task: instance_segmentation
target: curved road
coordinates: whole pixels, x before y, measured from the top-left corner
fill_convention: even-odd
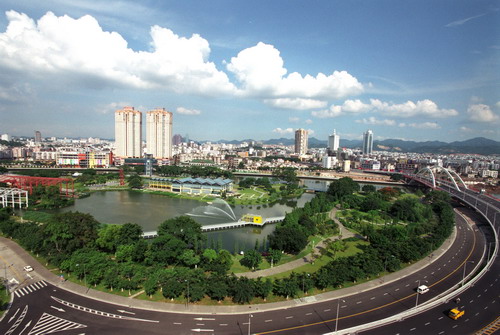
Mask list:
[[[431,289],[429,293],[418,297],[420,304],[462,280],[464,264],[468,264],[466,276],[474,267],[470,261],[478,264],[484,251],[483,235],[475,227],[471,227],[463,218],[457,217],[457,237],[450,249],[438,259],[432,262],[426,267],[408,276],[384,285],[383,280],[379,281],[379,286],[371,290],[343,297],[338,300],[322,302],[315,302],[313,297],[309,303],[296,301],[301,306],[262,311],[270,306],[239,306],[234,309],[239,314],[201,314],[169,313],[128,308],[87,298],[83,295],[74,294],[45,282],[37,281],[37,276],[28,282],[32,285],[17,291],[11,309],[0,324],[0,333],[11,335],[28,334],[44,334],[61,326],[59,334],[178,334],[214,333],[221,334],[247,334],[250,320],[251,333],[271,334],[318,334],[335,331],[337,308],[340,316],[337,329],[350,327],[379,319],[412,308],[416,303],[415,287],[420,283],[428,285]],[[134,300],[124,299],[131,304],[136,304]],[[119,300],[112,296],[109,301]]]

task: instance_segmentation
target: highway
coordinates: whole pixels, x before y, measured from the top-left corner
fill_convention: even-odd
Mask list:
[[[457,216],[457,237],[450,249],[437,260],[429,260],[428,266],[406,277],[390,283],[385,283],[381,280],[375,289],[343,297],[337,300],[316,303],[312,297],[308,303],[296,301],[297,307],[266,311],[260,311],[267,306],[238,306],[238,314],[216,314],[217,307],[213,308],[213,313],[197,314],[152,311],[128,308],[88,298],[82,295],[72,293],[46,282],[43,286],[40,278],[34,273],[32,278],[25,283],[30,285],[22,289],[24,296],[17,292],[12,307],[0,325],[0,333],[12,335],[25,334],[45,334],[43,329],[52,329],[66,325],[67,328],[58,330],[58,334],[185,334],[207,333],[222,334],[247,334],[250,322],[251,333],[272,334],[320,334],[334,331],[337,325],[339,330],[379,319],[415,307],[417,297],[415,290],[419,282],[430,286],[430,292],[419,296],[419,304],[424,303],[439,293],[462,280],[464,264],[469,264],[465,276],[474,268],[473,264],[478,264],[484,251],[485,242],[482,233],[473,224],[472,228],[462,217]],[[134,304],[134,300],[124,299],[129,304]],[[336,321],[337,307],[339,316],[338,325]],[[108,300],[113,302],[117,297],[113,297]],[[248,308],[248,312],[242,311]]]

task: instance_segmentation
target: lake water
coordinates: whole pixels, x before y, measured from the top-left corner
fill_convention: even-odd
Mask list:
[[[90,197],[75,200],[75,205],[50,212],[58,212],[77,211],[91,214],[98,222],[114,224],[137,223],[146,231],[154,231],[165,220],[190,213],[199,215],[191,217],[202,225],[218,223],[233,222],[231,210],[227,209],[211,210],[214,206],[196,200],[173,198],[156,194],[128,191],[105,191],[92,193]],[[268,224],[262,228],[258,227],[249,227],[210,232],[206,233],[209,247],[212,239],[215,243],[222,243],[223,248],[232,251],[236,246],[238,250],[244,250],[255,247],[256,239],[261,246],[274,229],[275,224]],[[301,207],[315,195],[305,193],[298,199],[285,203],[270,205],[266,208],[262,205],[237,205],[231,208],[237,220],[247,213],[262,215],[264,219],[270,217],[283,216],[297,206]],[[208,213],[200,217],[199,213]]]

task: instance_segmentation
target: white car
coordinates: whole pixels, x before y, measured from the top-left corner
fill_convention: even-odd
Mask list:
[[[427,293],[429,290],[428,286],[424,285],[422,285],[417,288],[417,293],[422,294]]]
[[[30,266],[28,265],[23,267],[24,271],[29,272],[33,271],[33,268]]]

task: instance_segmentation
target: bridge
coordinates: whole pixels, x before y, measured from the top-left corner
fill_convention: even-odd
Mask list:
[[[15,175],[5,174],[0,176],[0,182],[7,184],[14,188],[21,189],[29,192],[29,194],[32,194],[34,189],[38,186],[57,186],[61,195],[72,197],[74,194],[74,183],[73,179],[67,178],[60,178],[38,177],[19,175]]]
[[[214,231],[219,230],[238,228],[249,226],[256,226],[261,227],[269,223],[275,223],[283,221],[286,216],[281,216],[277,217],[270,217],[263,221],[263,223],[257,223],[240,220],[235,222],[222,223],[218,224],[205,225],[201,226],[202,232]],[[148,239],[154,238],[158,236],[157,231],[152,231],[148,232],[144,232],[142,235],[143,238]]]

